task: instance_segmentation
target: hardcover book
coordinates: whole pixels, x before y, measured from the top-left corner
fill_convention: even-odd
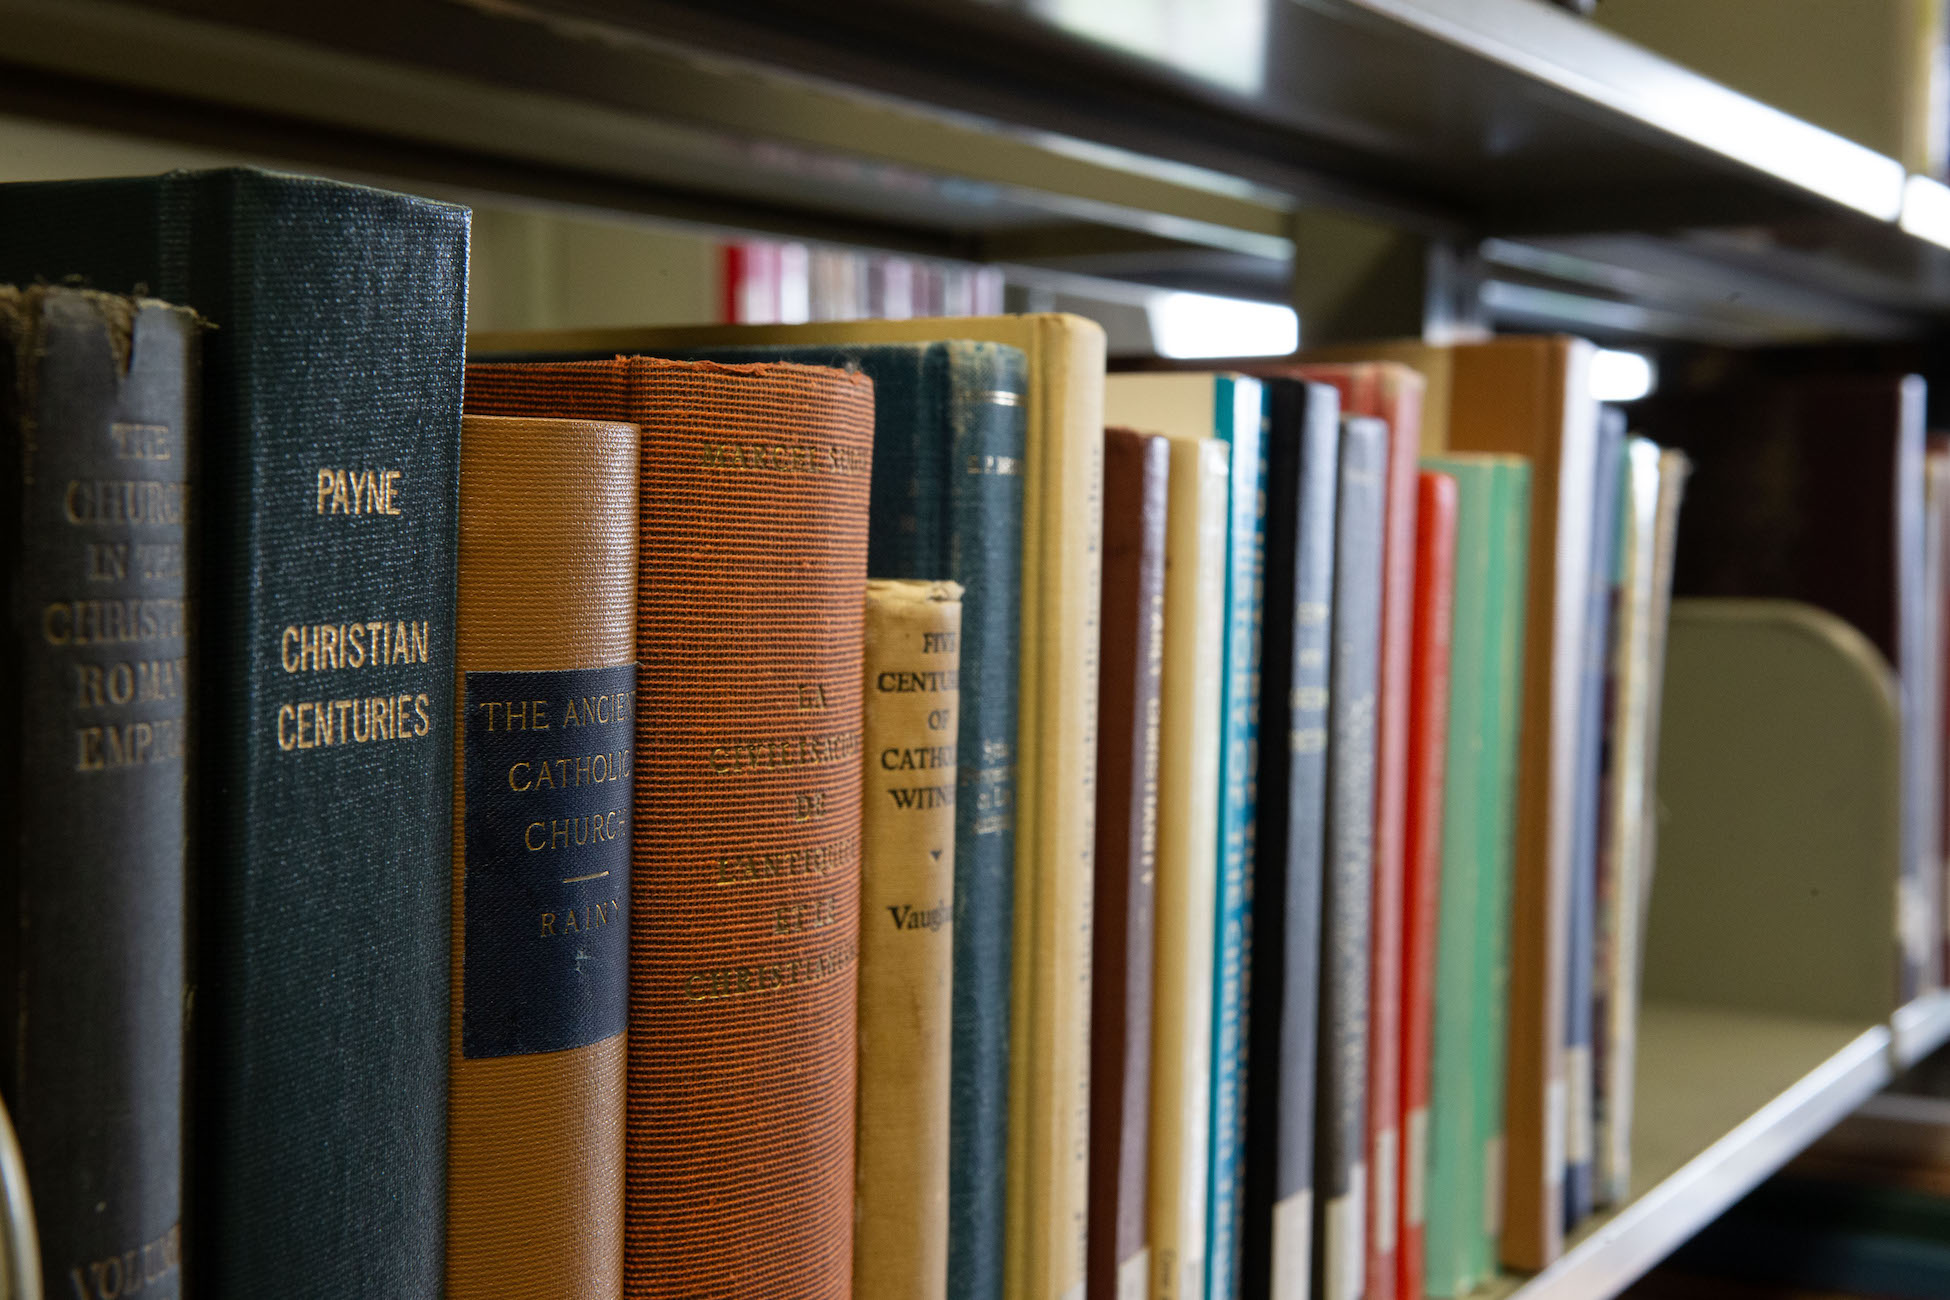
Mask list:
[[[940,1300],[946,1294],[954,850],[956,705],[959,692],[961,590],[953,582],[874,580],[866,585],[863,746],[867,756],[861,822],[857,1147],[854,1168],[853,1300]]]
[[[1207,1187],[1207,1252],[1204,1291],[1209,1300],[1227,1300],[1237,1292],[1240,1251],[1239,1219],[1243,1196],[1240,1162],[1244,1133],[1242,1102],[1246,1019],[1245,973],[1251,924],[1250,879],[1253,850],[1260,627],[1259,590],[1264,559],[1263,504],[1265,399],[1260,381],[1240,375],[1188,373],[1117,374],[1107,379],[1106,412],[1112,420],[1154,428],[1171,436],[1216,438],[1231,447],[1228,496],[1223,673],[1220,688],[1219,852],[1214,945],[1214,1003]]]
[[[457,595],[457,695],[453,921],[453,1025],[449,1101],[448,1296],[561,1298],[620,1294],[623,1242],[625,1043],[634,741],[638,430],[631,424],[468,415],[463,419]]]
[[[1506,336],[1484,342],[1441,346],[1412,342],[1355,345],[1345,350],[1363,357],[1400,361],[1420,371],[1427,385],[1422,446],[1431,453],[1484,452],[1525,456],[1531,461],[1529,538],[1521,735],[1517,775],[1511,915],[1507,1015],[1506,1119],[1492,1171],[1503,1207],[1496,1224],[1503,1264],[1536,1271],[1562,1251],[1566,1104],[1564,1058],[1571,860],[1574,825],[1578,705],[1581,700],[1598,405],[1589,388],[1591,344],[1564,336]]]
[[[1670,550],[1685,462],[1682,453],[1664,453],[1648,439],[1632,438],[1627,443],[1617,602],[1611,661],[1612,732],[1606,748],[1604,839],[1600,860],[1598,998],[1594,1043],[1596,1192],[1600,1204],[1621,1204],[1628,1198],[1633,1085],[1646,882],[1652,868],[1651,841],[1655,810],[1656,748],[1647,742],[1656,734],[1665,623],[1670,596]]]
[[[1196,1300],[1205,1278],[1213,929],[1217,863],[1218,696],[1223,644],[1223,602],[1230,447],[1213,439],[1169,439],[1170,471],[1164,606],[1164,650],[1160,688],[1160,749],[1156,871],[1148,1215],[1153,1300]]]
[[[1520,615],[1511,623],[1507,599],[1522,562],[1521,548],[1510,554],[1510,534],[1519,536],[1526,503],[1511,487],[1527,470],[1519,458],[1481,454],[1424,458],[1423,467],[1457,483],[1453,610],[1443,791],[1431,1041],[1423,1291],[1430,1296],[1458,1296],[1486,1280],[1493,1265],[1496,1157],[1501,1131],[1502,1044],[1489,1045],[1492,1002],[1500,995],[1491,982],[1493,934],[1508,932],[1508,832],[1513,794],[1507,770],[1517,720],[1514,695],[1504,679],[1517,671],[1506,663],[1520,647]]]
[[[65,288],[0,286],[0,565],[9,620],[0,653],[0,735],[7,759],[0,850],[0,1095],[19,1135],[47,1295],[92,1297],[142,1289],[181,1295],[185,980],[185,772],[190,734],[191,572],[186,563],[192,469],[199,439],[195,401],[201,327],[194,313],[159,301]]]
[[[1436,984],[1436,947],[1441,914],[1444,791],[1455,583],[1458,486],[1453,476],[1423,471],[1418,477],[1414,608],[1409,707],[1409,799],[1405,855],[1403,965],[1400,1066],[1404,1121],[1399,1164],[1402,1230],[1396,1259],[1398,1295],[1419,1299],[1426,1294],[1424,1265],[1433,1012]]]
[[[1257,780],[1259,791],[1252,891],[1255,923],[1247,966],[1251,999],[1245,1079],[1241,1294],[1280,1297],[1306,1294],[1312,1276],[1315,1085],[1321,945],[1321,897],[1325,834],[1329,672],[1333,646],[1331,614],[1340,433],[1339,396],[1330,385],[1268,379],[1266,554]]]
[[[1104,571],[1101,626],[1105,629],[1099,675],[1098,785],[1093,916],[1091,1170],[1088,1293],[1095,1300],[1148,1296],[1150,1281],[1146,1199],[1152,1038],[1153,968],[1165,557],[1170,449],[1164,437],[1111,428],[1106,433]]]
[[[1369,993],[1375,775],[1375,719],[1380,631],[1388,426],[1378,418],[1342,416],[1339,479],[1337,491],[1329,705],[1318,1077],[1314,1294],[1324,1300],[1356,1300],[1366,1294],[1368,1172],[1366,1162]]]
[[[469,214],[446,204],[323,180],[238,168],[142,178],[0,186],[0,280],[83,281],[119,293],[141,286],[209,320],[200,393],[198,592],[197,738],[191,780],[196,855],[191,1151],[188,1290],[219,1295],[419,1297],[438,1292],[443,1279],[449,1022],[454,546]]]
[[[863,375],[784,364],[739,366],[620,357],[608,361],[470,365],[467,400],[477,413],[630,421],[640,426],[637,761],[633,811],[624,1258],[625,1295],[783,1293],[840,1300],[851,1284],[860,843],[862,647],[873,390]],[[735,1216],[700,1212],[717,1204],[745,1207]]]
[[[773,360],[860,370],[875,386],[875,460],[868,528],[868,573],[875,578],[953,580],[963,587],[955,850],[948,1247],[951,1294],[1000,1300],[1007,1135],[1012,934],[1016,863],[1016,786],[1028,365],[1022,349],[1001,343],[951,338],[921,342],[728,344],[667,354],[725,361]]]
[[[1532,464],[1521,456],[1499,456],[1494,491],[1491,582],[1486,624],[1490,631],[1488,693],[1484,714],[1486,749],[1482,764],[1484,849],[1481,856],[1474,976],[1476,1014],[1471,1044],[1477,1138],[1484,1218],[1471,1238],[1471,1277],[1478,1286],[1498,1273],[1508,1205],[1509,1041],[1513,957],[1523,736],[1533,727],[1529,682],[1528,643],[1535,616],[1529,605],[1528,575],[1534,568]]]
[[[1568,963],[1566,973],[1565,1068],[1566,1072],[1565,1221],[1568,1229],[1580,1222],[1595,1209],[1594,1160],[1594,1027],[1597,962],[1597,902],[1603,797],[1601,778],[1606,730],[1605,694],[1611,642],[1613,571],[1615,566],[1625,420],[1618,408],[1606,407],[1600,417],[1592,492],[1592,520],[1586,545],[1588,583],[1578,727],[1578,745],[1569,900]]]
[[[1398,1174],[1406,1131],[1400,1080],[1401,1013],[1404,972],[1404,911],[1409,779],[1409,735],[1411,648],[1416,545],[1417,475],[1425,384],[1413,370],[1396,362],[1370,361],[1350,364],[1313,363],[1291,369],[1296,376],[1336,385],[1346,413],[1383,419],[1391,430],[1385,475],[1381,629],[1376,725],[1376,781],[1370,987],[1370,1053],[1368,1086],[1367,1161],[1371,1182],[1366,1275],[1369,1300],[1395,1298],[1404,1191]],[[1419,1293],[1404,1293],[1403,1300],[1421,1300]]]
[[[1016,762],[1014,934],[1011,946],[1007,1124],[991,1125],[984,1134],[1007,1133],[1003,1176],[952,1173],[960,1202],[951,1211],[951,1296],[963,1300],[1065,1300],[1084,1278],[1087,1231],[1089,980],[1102,479],[1104,334],[1097,325],[1073,316],[1050,314],[737,327],[568,331],[481,336],[473,344],[478,353],[623,353],[734,345],[828,345],[974,339],[1021,349],[1028,366],[1024,436],[1019,697]]]

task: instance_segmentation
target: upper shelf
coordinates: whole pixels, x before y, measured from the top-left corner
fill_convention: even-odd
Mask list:
[[[1683,225],[1849,208],[1885,222],[1899,216],[1905,177],[1900,163],[1747,98],[1540,0],[1192,0],[1138,7],[1084,0],[874,0],[837,7],[821,3],[618,3],[613,0],[546,0],[529,8],[610,24],[921,104],[1084,139],[1250,179],[1284,193],[1373,202],[1399,216],[1422,214],[1495,230],[1651,219]]]
[[[1763,334],[1913,334],[1950,309],[1950,253],[1899,228],[1906,180],[1898,163],[1742,96],[1539,0],[1164,0],[1144,7],[1092,0],[492,0],[346,0],[330,5],[264,5],[253,0],[0,0],[0,109],[176,139],[379,178],[897,249],[1093,270],[1141,279],[1278,295],[1300,210],[1321,206],[1470,245],[1486,235],[1544,246],[1575,294],[1640,306],[1638,333],[1679,335],[1713,301],[1768,302]],[[1665,280],[1632,264],[1636,288],[1593,287],[1636,244],[1679,251]],[[1531,257],[1514,313],[1551,314]]]

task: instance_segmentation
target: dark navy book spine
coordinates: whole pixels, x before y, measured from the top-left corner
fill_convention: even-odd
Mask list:
[[[1259,791],[1252,883],[1253,927],[1248,976],[1251,998],[1244,1080],[1243,1208],[1240,1293],[1247,1296],[1289,1295],[1310,1276],[1322,872],[1325,848],[1328,714],[1339,446],[1339,394],[1331,385],[1269,379],[1266,454],[1266,548],[1257,780]]]
[[[193,1021],[186,1255],[194,1293],[414,1299],[439,1294],[443,1272],[449,1015],[455,540],[469,214],[450,205],[338,183],[240,168],[138,179],[0,186],[0,280],[81,281],[109,291],[144,290],[196,310],[212,327],[205,338],[197,501],[197,750],[191,773]]]

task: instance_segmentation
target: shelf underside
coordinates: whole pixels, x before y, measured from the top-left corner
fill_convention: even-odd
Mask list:
[[[1526,1300],[1596,1300],[1622,1290],[1888,1082],[1891,1074],[1888,1028],[1695,1006],[1648,1004],[1639,1020],[1630,1202],[1581,1227],[1558,1264],[1530,1279],[1506,1277],[1484,1294]]]
[[[1917,335],[1950,306],[1950,253],[1898,230],[1901,167],[1687,72],[1536,0],[1228,0],[1190,43],[1136,21],[1092,25],[1089,5],[870,0],[854,5],[596,0],[355,0],[329,6],[266,6],[247,0],[0,0],[0,112],[63,120],[471,196],[491,196],[1281,299],[1305,212],[1327,208],[1470,249],[1491,235],[1510,256],[1493,262],[1492,318],[1622,339],[1693,338],[1725,342]]]

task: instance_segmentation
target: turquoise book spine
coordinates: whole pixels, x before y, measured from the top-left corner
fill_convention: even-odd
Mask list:
[[[1215,914],[1215,963],[1208,1185],[1206,1300],[1233,1300],[1238,1293],[1244,1189],[1242,1159],[1245,1050],[1248,1007],[1247,970],[1251,938],[1250,878],[1255,849],[1255,778],[1259,705],[1261,601],[1265,561],[1265,391],[1258,379],[1222,374],[1214,387],[1214,434],[1232,446],[1228,523],[1218,805],[1218,887]]]

